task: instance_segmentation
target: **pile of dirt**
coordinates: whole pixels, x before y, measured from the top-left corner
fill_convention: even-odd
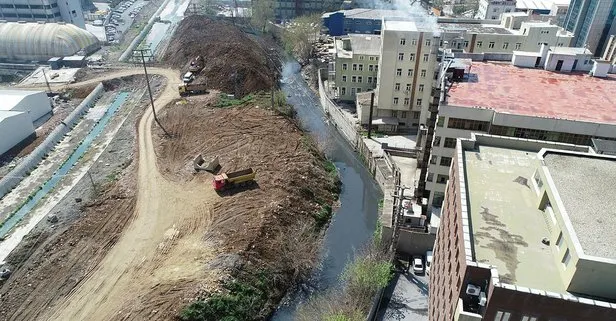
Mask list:
[[[217,243],[224,253],[211,264],[225,264],[229,255],[241,258],[228,267],[235,277],[266,270],[274,281],[269,295],[270,299],[262,311],[265,315],[273,310],[287,289],[304,277],[308,276],[318,259],[322,227],[329,218],[324,212],[330,211],[339,191],[339,180],[332,165],[318,152],[310,138],[303,133],[294,122],[274,111],[263,108],[263,101],[255,99],[239,107],[227,108],[212,107],[215,96],[172,105],[165,108],[159,119],[173,138],[165,138],[161,130],[157,130],[155,140],[159,168],[168,179],[176,181],[197,181],[210,185],[214,175],[204,172],[196,172],[192,167],[193,156],[201,153],[205,159],[218,155],[221,167],[218,172],[227,172],[251,167],[257,172],[255,187],[244,189],[238,189],[223,195],[213,203],[210,210],[212,221],[205,238]]]
[[[241,97],[249,93],[264,90],[269,90],[275,82],[275,72],[278,68],[276,59],[269,59],[268,55],[274,58],[275,53],[252,39],[235,26],[226,22],[213,20],[203,16],[190,16],[181,21],[164,54],[163,61],[186,73],[191,60],[200,55],[205,59],[205,67],[197,76],[196,82],[205,82],[212,88]]]

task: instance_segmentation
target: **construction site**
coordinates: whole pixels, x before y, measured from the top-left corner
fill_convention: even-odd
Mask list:
[[[2,267],[0,282],[0,320],[174,320],[205,311],[203,300],[228,303],[241,297],[252,302],[250,308],[243,301],[221,314],[254,320],[268,319],[287,291],[311,273],[318,263],[322,239],[341,189],[336,166],[323,156],[316,142],[303,131],[278,87],[280,59],[276,44],[246,34],[228,23],[193,15],[181,22],[169,42],[162,62],[148,66],[148,82],[141,67],[130,65],[107,69],[82,69],[75,84],[54,86],[49,89],[74,96],[75,111],[91,100],[77,121],[54,147],[0,198],[3,205],[0,248]],[[5,179],[14,178],[12,167],[21,168],[19,158],[46,146],[47,129],[35,139],[12,151],[13,164],[2,171]],[[64,127],[64,112],[53,116],[55,125]],[[183,80],[189,70],[194,77]],[[152,104],[146,87],[151,87]]]

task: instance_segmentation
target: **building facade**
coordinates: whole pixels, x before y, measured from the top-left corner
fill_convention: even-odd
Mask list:
[[[477,134],[471,139],[458,141],[454,152],[441,223],[436,239],[430,277],[429,320],[434,321],[453,320],[478,321],[482,320],[565,321],[589,320],[604,321],[613,320],[616,313],[616,254],[613,250],[616,239],[612,223],[585,222],[606,216],[593,205],[587,205],[602,198],[604,193],[602,182],[616,179],[616,158],[592,154],[589,147]],[[598,240],[596,235],[609,235]],[[586,193],[578,193],[581,187]]]
[[[516,8],[516,0],[480,0],[478,4],[478,8],[476,18],[484,20],[500,20],[502,14],[506,13],[515,12]]]
[[[298,16],[310,14],[322,14],[323,12],[339,10],[344,0],[275,0],[275,12],[276,18],[283,20],[289,20]]]
[[[453,158],[457,138],[470,138],[474,132],[513,137],[551,141],[590,146],[592,137],[616,141],[616,102],[612,99],[616,86],[613,76],[606,79],[590,77],[583,73],[565,74],[536,69],[521,68],[499,63],[482,63],[474,62],[465,72],[465,78],[451,85],[445,98],[440,102],[426,181],[426,189],[429,193],[429,204],[439,208],[445,196],[445,188],[449,178],[449,168]],[[580,106],[585,106],[584,112],[580,112]],[[585,95],[591,91],[594,95]]]
[[[30,1],[24,0],[0,0],[0,20],[13,21],[24,21],[28,22],[35,21],[58,22],[64,22],[73,24],[81,28],[85,29],[85,22],[82,8],[80,0],[68,0],[64,1],[52,0],[43,0],[39,1],[35,4]]]
[[[340,36],[352,33],[359,34],[381,34],[381,24],[383,18],[404,18],[408,15],[401,11],[397,10],[375,9],[361,9],[342,10],[334,12],[329,12],[322,15],[322,23],[327,33],[332,36]]]
[[[598,54],[604,51],[607,42],[610,35],[616,34],[616,0],[572,0],[570,4],[568,12],[564,22],[565,29],[575,34],[575,38],[572,45],[578,47],[583,47],[587,46],[592,52]]]
[[[381,39],[379,35],[351,35],[340,39],[336,39],[334,49],[335,63],[334,83],[336,87],[336,94],[335,98],[344,101],[354,101],[358,93],[369,91],[376,87],[379,64],[379,59]]]

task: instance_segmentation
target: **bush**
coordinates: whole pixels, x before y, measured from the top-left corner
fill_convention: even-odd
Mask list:
[[[332,216],[332,207],[329,205],[325,205],[314,216],[314,217],[316,221],[316,225],[319,229],[325,226],[330,220]]]

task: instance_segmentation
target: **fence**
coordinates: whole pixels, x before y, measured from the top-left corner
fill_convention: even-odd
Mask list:
[[[28,176],[30,173],[63,138],[76,124],[84,113],[93,105],[100,96],[103,91],[103,86],[101,82],[82,102],[79,106],[64,119],[47,137],[42,143],[33,150],[30,154],[5,176],[0,181],[0,198],[3,197],[22,181],[24,177]]]

